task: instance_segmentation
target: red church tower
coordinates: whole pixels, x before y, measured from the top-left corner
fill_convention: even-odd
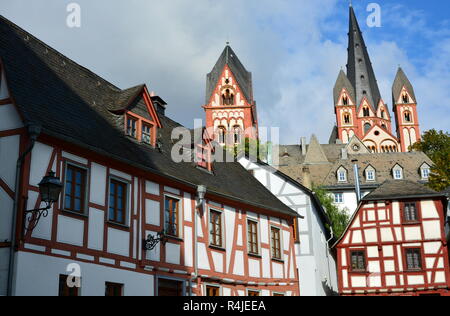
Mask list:
[[[251,72],[248,72],[228,43],[213,69],[207,76],[206,93],[206,104],[204,107],[206,114],[206,126],[208,131],[211,135],[215,135],[215,139],[222,145],[232,146],[240,144],[246,138],[257,139],[258,135],[258,124],[256,107],[256,103],[253,98],[252,76]]]
[[[349,38],[347,72],[341,71],[334,87],[334,98],[337,128],[337,139],[344,143],[349,143],[352,137],[357,136],[371,152],[407,152],[410,146],[420,139],[418,119],[414,94],[411,84],[402,70],[400,69],[394,84],[394,110],[397,121],[397,136],[392,133],[392,119],[387,106],[382,99],[374,71],[364,39],[353,8],[350,6]],[[402,98],[406,93],[405,102]]]
[[[420,132],[418,119],[417,106],[415,94],[413,87],[403,70],[399,68],[393,87],[393,102],[394,106],[393,108],[396,119],[397,133],[399,137],[403,152],[410,151],[410,146],[420,140]]]

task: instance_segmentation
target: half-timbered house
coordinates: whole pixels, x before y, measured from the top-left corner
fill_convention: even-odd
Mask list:
[[[420,184],[410,181],[399,180],[386,182],[363,199],[348,228],[336,245],[338,265],[339,291],[341,295],[441,295],[446,296],[450,295],[450,276],[448,250],[445,232],[447,201],[445,195],[433,191]]]
[[[66,57],[4,18],[0,17],[0,262],[0,294],[21,295],[206,295],[299,295],[293,221],[298,215],[274,196],[238,163],[214,163],[209,159],[212,149],[206,136],[199,145],[179,149],[197,158],[191,162],[176,162],[172,159],[173,147],[178,140],[172,138],[172,130],[183,127],[165,115],[165,101],[149,93],[145,85],[122,90]],[[44,207],[39,194],[39,183],[52,170],[63,185],[60,198],[38,222],[25,216],[25,211]],[[152,250],[145,250],[146,238],[162,233],[165,238]],[[206,197],[201,196],[206,187]]]

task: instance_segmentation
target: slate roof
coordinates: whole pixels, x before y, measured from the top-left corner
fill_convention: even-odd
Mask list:
[[[392,90],[393,94],[393,104],[396,104],[397,102],[398,97],[401,95],[403,87],[405,87],[415,102],[416,102],[416,98],[414,88],[401,67],[398,70],[396,77],[394,81]]]
[[[192,163],[175,163],[171,158],[172,141],[171,136],[172,129],[182,126],[164,115],[158,114],[163,127],[158,132],[158,140],[163,144],[160,150],[141,144],[124,135],[123,116],[113,113],[108,109],[119,107],[131,100],[140,86],[124,90],[120,89],[89,70],[77,64],[20,28],[0,15],[0,55],[12,96],[26,123],[41,124],[43,133],[68,142],[145,171],[157,174],[194,188],[198,185],[207,185],[208,193],[224,197],[244,204],[293,216],[298,215],[282,203],[254,178],[238,163],[214,163],[214,174],[210,174],[198,168]],[[144,102],[138,98],[134,103]]]
[[[340,94],[343,88],[344,88],[348,91],[350,98],[356,103],[358,103],[362,100],[357,100],[356,98],[355,91],[354,87],[343,70],[341,70],[336,81],[333,92],[334,100],[334,104],[338,104]]]
[[[224,69],[225,65],[228,65],[233,74],[237,81],[240,88],[249,104],[253,104],[252,77],[251,72],[248,72],[235,53],[228,44],[220,56],[213,69],[207,76],[206,91],[206,104],[208,104],[213,93],[218,83],[220,77]]]
[[[369,201],[397,199],[414,198],[422,198],[439,197],[443,197],[444,195],[433,190],[428,188],[425,186],[416,182],[405,180],[390,180],[386,181],[380,186],[362,199],[364,201]]]
[[[349,37],[348,55],[347,72],[347,76],[355,90],[357,106],[359,105],[365,95],[366,96],[370,104],[376,113],[381,97],[378,85],[373,68],[365,42],[353,8],[351,5],[350,10]],[[363,91],[366,91],[366,95],[363,94]]]
[[[425,162],[432,167],[433,164],[430,158],[422,152],[398,153],[363,153],[359,154],[349,153],[347,159],[342,159],[342,150],[348,146],[344,144],[319,144],[313,142],[306,147],[308,153],[312,146],[320,146],[329,163],[324,163],[322,157],[315,162],[306,160],[306,156],[302,155],[300,145],[296,145],[280,146],[279,153],[279,165],[275,166],[282,172],[304,185],[304,168],[307,167],[310,173],[310,177],[313,184],[323,186],[335,190],[350,188],[354,188],[353,159],[357,159],[359,168],[361,185],[373,188],[378,186],[385,181],[393,178],[392,173],[392,169],[397,163],[404,169],[404,179],[422,183],[420,168]],[[338,183],[336,172],[342,165],[348,172],[348,182],[344,183]],[[370,165],[376,169],[376,182],[367,182],[364,171]],[[313,148],[313,153],[318,150]]]

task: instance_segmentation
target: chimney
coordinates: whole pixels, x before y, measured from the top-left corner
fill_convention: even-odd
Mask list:
[[[310,171],[308,167],[303,167],[302,171],[303,175],[303,179],[302,184],[307,188],[311,190],[312,188],[312,184]]]
[[[344,149],[341,149],[341,156],[342,160],[348,160],[348,152],[346,148],[342,148]]]
[[[307,147],[306,149],[307,144],[306,137],[302,137],[300,141],[301,151],[302,156],[306,156],[307,152]]]
[[[165,116],[165,113],[167,104],[161,97],[157,96],[154,95],[154,92],[152,92],[151,95],[151,99],[156,110],[158,114],[160,114]]]

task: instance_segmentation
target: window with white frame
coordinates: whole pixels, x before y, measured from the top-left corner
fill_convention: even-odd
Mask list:
[[[180,200],[169,196],[165,196],[165,223],[164,228],[167,235],[175,237],[179,237],[179,228],[180,204]]]
[[[393,176],[395,180],[402,180],[403,178],[403,168],[401,166],[397,165],[393,168]]]
[[[337,174],[338,182],[347,182],[347,170],[345,168],[342,167],[339,169],[338,170]]]
[[[339,204],[343,204],[344,202],[344,194],[342,193],[334,193],[334,195],[335,203]]]
[[[213,246],[219,247],[223,247],[223,226],[222,228],[223,221],[222,216],[222,212],[215,210],[210,210],[210,244]]]
[[[374,168],[370,166],[366,169],[366,179],[368,182],[372,182],[376,180],[376,172]]]
[[[421,170],[421,174],[422,180],[428,180],[430,176],[431,170],[430,166],[427,164],[423,164],[420,169]]]

